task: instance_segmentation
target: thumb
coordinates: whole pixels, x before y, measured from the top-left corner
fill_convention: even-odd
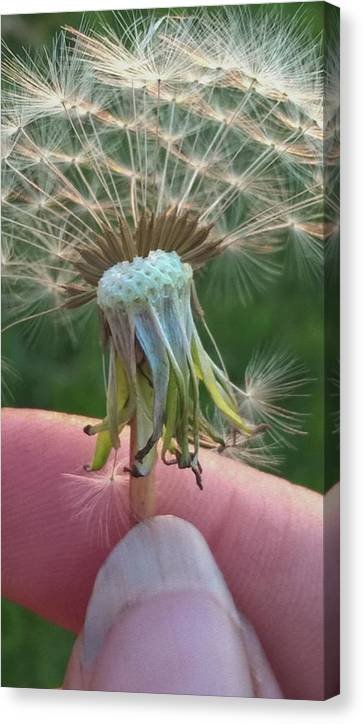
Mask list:
[[[94,690],[281,698],[281,692],[253,628],[237,610],[222,576],[203,537],[193,525],[173,516],[160,516],[135,526],[116,546],[99,571],[87,610],[84,627],[75,644],[64,681],[64,688]]]

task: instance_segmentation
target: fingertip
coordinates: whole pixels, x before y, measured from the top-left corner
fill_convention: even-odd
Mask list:
[[[251,697],[255,695],[246,653],[240,635],[234,624],[217,602],[203,592],[182,591],[174,593],[160,594],[135,606],[118,619],[108,633],[88,680],[89,689],[136,692]]]
[[[99,571],[87,611],[85,625],[71,661],[65,687],[74,689],[82,670],[82,688],[98,690],[231,696],[274,696],[279,689],[263,654],[250,633],[246,644],[240,618],[228,589],[206,543],[194,526],[173,516],[162,516],[136,526],[113,550]]]

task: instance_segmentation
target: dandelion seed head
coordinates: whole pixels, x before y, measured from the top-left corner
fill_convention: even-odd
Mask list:
[[[191,284],[192,276],[192,270],[189,264],[182,264],[176,252],[165,252],[160,250],[150,252],[146,258],[134,257],[132,262],[125,261],[108,268],[104,273],[99,281],[97,299],[100,306],[103,310],[119,305],[128,306],[142,305],[149,302],[150,298],[165,297],[174,290],[182,289]]]
[[[248,8],[224,8],[212,14],[205,8],[188,13],[135,15],[131,25],[122,13],[116,13],[113,27],[69,29],[59,34],[52,49],[18,58],[9,52],[4,64],[4,189],[5,283],[11,304],[6,305],[9,327],[21,320],[36,321],[48,313],[64,321],[98,306],[104,351],[109,363],[105,420],[87,432],[98,435],[94,465],[100,467],[113,447],[117,449],[122,428],[136,418],[138,428],[133,474],[146,475],[154,463],[158,441],[162,439],[162,457],[193,471],[199,486],[202,482],[198,454],[203,426],[199,396],[201,381],[247,457],[262,461],[263,453],[258,424],[277,424],[277,437],[297,427],[287,411],[280,412],[274,396],[287,391],[279,374],[255,364],[241,393],[234,389],[223,366],[217,367],[202,346],[195,320],[205,320],[197,297],[198,271],[202,270],[217,291],[223,265],[225,282],[245,304],[288,268],[299,278],[317,279],[321,270],[323,231],[323,153],[322,106],[324,77],[320,41],[303,28],[303,13],[287,20],[269,11],[252,14]],[[273,357],[275,365],[291,371],[287,361]],[[275,252],[281,253],[287,264],[279,263]]]

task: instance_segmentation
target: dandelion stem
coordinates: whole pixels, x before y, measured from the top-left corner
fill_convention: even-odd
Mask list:
[[[154,515],[155,509],[155,474],[153,468],[149,474],[143,477],[134,477],[132,473],[135,456],[137,449],[136,441],[137,439],[136,416],[134,416],[130,422],[130,470],[129,493],[130,515],[133,521],[140,522]]]

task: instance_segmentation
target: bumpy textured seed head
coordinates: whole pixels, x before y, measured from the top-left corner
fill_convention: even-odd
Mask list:
[[[98,303],[103,310],[112,309],[121,304],[126,307],[147,304],[162,298],[172,290],[181,291],[192,281],[192,270],[190,265],[182,262],[176,252],[165,252],[161,250],[151,251],[147,258],[135,257],[132,262],[124,261],[113,266],[105,271],[98,284]]]

